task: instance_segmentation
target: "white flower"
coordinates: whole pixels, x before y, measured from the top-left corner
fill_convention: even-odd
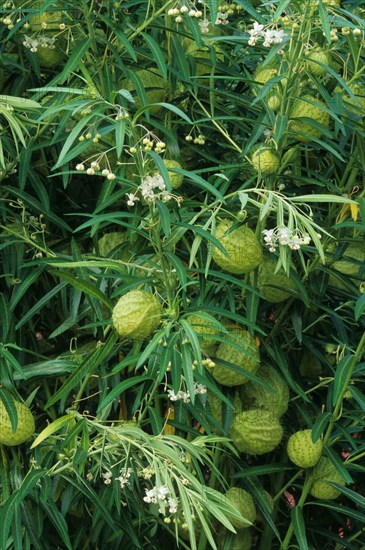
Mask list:
[[[160,486],[162,487],[156,488],[156,497],[160,500],[166,500],[166,498],[169,492],[169,489],[165,486]]]
[[[171,513],[172,514],[177,512],[177,507],[178,503],[177,499],[169,498],[168,497],[169,513]]]
[[[209,27],[210,23],[208,19],[205,19],[199,22],[199,24],[200,28],[202,33],[208,33],[209,31]]]
[[[179,399],[178,394],[174,394],[176,393],[172,390],[168,390],[167,392],[170,400],[173,401],[177,401]]]
[[[264,40],[263,46],[265,47],[269,47],[274,41],[275,33],[277,31],[275,31],[268,29],[264,32],[263,36]]]
[[[275,231],[274,229],[268,230],[266,229],[261,232],[265,235],[264,240],[267,243],[273,243],[276,239]]]
[[[275,35],[274,40],[275,43],[280,43],[282,42],[284,37],[285,37],[285,33],[284,30],[278,30],[280,31],[275,31]]]
[[[102,476],[104,479],[104,484],[108,484],[107,485],[111,484],[112,479],[112,473],[109,471],[106,472],[102,474]]]
[[[163,502],[167,499],[166,498],[169,493],[169,489],[165,486],[162,486],[158,487],[153,487],[151,490],[145,489],[146,495],[143,499],[146,503],[152,503]]]
[[[120,485],[123,490],[124,488],[124,487],[130,484],[129,479],[130,478],[133,471],[132,468],[128,468],[127,471],[124,467],[121,471],[121,475],[115,479],[120,482]]]
[[[264,25],[260,24],[256,21],[255,21],[253,25],[253,30],[252,32],[257,35],[257,34],[261,34],[264,27]]]
[[[207,393],[207,388],[202,384],[195,384],[194,393],[195,394],[203,394]]]
[[[128,206],[134,206],[135,202],[141,200],[132,193],[126,193],[128,200],[127,202]]]
[[[146,492],[146,496],[142,499],[147,503],[157,503],[155,491],[156,493],[156,488],[150,489],[152,490],[145,489]]]

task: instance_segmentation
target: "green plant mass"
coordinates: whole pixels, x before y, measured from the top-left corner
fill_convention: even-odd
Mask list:
[[[365,13],[363,0],[165,0],[0,0],[0,550],[293,550],[360,550],[365,548],[365,413]]]

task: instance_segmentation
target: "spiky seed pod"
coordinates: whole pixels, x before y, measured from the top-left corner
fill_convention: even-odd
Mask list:
[[[271,93],[268,98],[267,101],[267,103],[268,107],[274,111],[278,111],[279,110],[281,105],[281,101],[282,101],[279,95],[275,93]]]
[[[161,305],[155,296],[149,292],[141,290],[131,290],[119,299],[112,312],[112,319],[114,327],[121,338],[129,337],[134,340],[147,338],[152,334],[159,324],[161,319],[162,311]]]
[[[305,65],[308,72],[316,76],[322,76],[327,74],[327,70],[323,67],[316,62],[318,62],[324,65],[331,66],[331,55],[329,51],[325,51],[320,47],[314,47],[309,53],[306,58]]]
[[[108,257],[112,251],[117,247],[127,242],[128,240],[128,233],[125,231],[117,231],[113,232],[110,232],[103,235],[98,241],[99,252],[102,257]]]
[[[253,499],[250,493],[239,487],[230,487],[225,495],[227,499],[231,502],[242,517],[252,523],[256,520],[256,507]],[[229,516],[228,518],[234,527],[237,527],[237,529],[246,529],[251,526],[244,521],[239,520],[235,518]]]
[[[42,11],[42,7],[47,3],[43,1],[33,2],[31,7],[39,10],[31,16],[28,21],[31,26],[32,32],[42,30],[52,35],[57,34],[50,31],[60,31],[60,24],[64,22],[63,12],[52,9]]]
[[[279,418],[287,411],[289,399],[289,388],[286,382],[272,366],[261,365],[255,375],[268,385],[272,391],[268,390],[254,381],[250,380],[247,384],[243,385],[240,392],[243,405],[245,407],[257,409],[265,409],[272,412],[273,415]]]
[[[261,455],[272,451],[280,444],[283,434],[283,429],[278,419],[269,411],[262,409],[254,409],[239,413],[234,419],[232,426],[230,435],[233,442],[239,451],[251,455]]]
[[[51,49],[48,47],[46,48],[39,46],[35,55],[38,57],[40,67],[50,69],[55,68],[60,66],[64,59],[64,52],[57,48]]]
[[[331,267],[343,274],[353,277],[362,277],[362,280],[365,280],[365,270],[364,266],[365,258],[365,246],[363,242],[361,243],[350,243],[344,252],[341,259],[333,263]],[[340,289],[346,289],[345,285],[334,276],[330,274],[329,280],[329,284],[334,287]],[[356,286],[360,281],[357,279],[351,279]]]
[[[257,83],[259,88],[260,88],[270,80],[278,74],[278,69],[274,67],[263,67],[259,66],[256,70],[254,74],[254,79],[255,83]]]
[[[212,371],[213,376],[217,382],[226,386],[237,386],[245,383],[249,380],[245,374],[245,371],[255,374],[259,366],[259,351],[254,337],[247,331],[239,327],[235,327],[227,336],[227,340],[220,344],[216,353],[215,366]],[[220,359],[243,369],[242,373],[232,370],[220,363]],[[241,349],[238,349],[231,344],[239,345]]]
[[[321,458],[313,470],[313,482],[309,493],[316,498],[321,499],[336,499],[342,492],[328,484],[327,481],[333,482],[343,486],[345,485],[345,481],[341,474],[335,468],[328,458],[322,456]]]
[[[293,280],[285,274],[285,272],[281,267],[275,274],[276,262],[268,257],[264,257],[258,268],[257,287],[263,299],[273,303],[279,303],[287,299],[293,295],[291,293],[286,291],[285,289],[295,290],[296,286]],[[281,288],[275,288],[277,287],[283,287]]]
[[[216,238],[225,249],[228,255],[225,254],[216,247],[213,249],[212,256],[215,262],[223,269],[234,274],[244,274],[249,272],[256,268],[260,263],[262,259],[262,248],[254,232],[246,226],[241,226],[234,230],[228,233],[233,224],[232,220],[225,219],[217,226],[215,236]]]
[[[334,92],[341,94],[344,106],[347,110],[353,113],[364,117],[365,109],[365,100],[364,87],[361,85],[353,83],[348,85],[355,97],[355,99],[347,94],[345,90],[338,87],[335,88]]]
[[[280,167],[280,159],[276,152],[271,149],[266,145],[262,145],[254,152],[251,159],[253,166],[257,172],[259,172],[264,175],[268,175],[276,173]]]
[[[303,99],[297,99],[293,105],[290,114],[290,131],[295,139],[302,141],[309,141],[313,138],[320,138],[323,134],[322,130],[318,129],[302,119],[305,118],[310,119],[317,123],[318,123],[327,128],[330,122],[330,118],[328,113],[322,110],[321,106],[326,107],[326,105],[321,101],[311,96],[304,96]],[[306,136],[299,134],[307,134]]]
[[[141,69],[141,70],[136,71],[136,75],[142,83],[145,90],[148,104],[160,103],[164,101],[167,87],[168,87],[168,82],[163,79],[159,72],[152,70]],[[123,81],[122,86],[129,91],[135,93],[135,88],[134,83],[130,80],[126,81]],[[158,112],[162,107],[158,105],[154,105],[150,110],[154,113]],[[135,104],[138,110],[141,106],[141,102],[139,98],[135,96]]]
[[[323,445],[321,440],[319,439],[314,443],[312,439],[312,430],[308,429],[306,430],[298,431],[290,436],[287,445],[288,456],[292,462],[301,468],[310,468],[316,465],[322,455]]]
[[[241,514],[244,519],[248,520],[251,524],[255,522],[256,518],[256,509],[254,501],[251,495],[246,490],[236,487],[231,487],[225,494],[226,499],[228,499],[234,506],[237,511]],[[239,529],[245,529],[251,525],[245,521],[234,518],[235,517],[228,516],[228,518],[231,522],[233,526]]]
[[[207,403],[209,407],[209,411],[214,418],[221,427],[223,423],[223,403],[219,396],[209,390],[207,393]],[[233,409],[229,408],[227,411],[227,415],[233,414],[237,414],[242,411],[242,403],[238,391],[236,391],[233,402]],[[218,435],[222,433],[220,429],[215,425],[213,423],[211,428],[213,432]]]
[[[8,446],[14,446],[22,444],[32,436],[35,430],[35,421],[32,413],[27,406],[13,399],[14,404],[17,412],[18,420],[17,430],[13,432],[9,415],[2,400],[0,402],[0,444]]]
[[[168,169],[168,172],[172,189],[175,190],[181,187],[182,183],[183,183],[184,177],[183,175],[170,170],[169,169],[172,168],[181,169],[182,167],[180,163],[175,160],[171,159],[164,159],[164,161],[163,161],[165,165]]]
[[[209,355],[213,355],[217,348],[219,343],[216,339],[217,336],[219,336],[220,332],[217,327],[217,325],[204,318],[194,314],[188,316],[187,320],[192,326],[194,330],[197,334],[199,339],[200,346],[202,351]]]

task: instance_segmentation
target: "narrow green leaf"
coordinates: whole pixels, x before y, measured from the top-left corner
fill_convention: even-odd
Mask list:
[[[351,500],[360,508],[365,509],[365,497],[354,491],[348,488],[347,487],[331,481],[330,480],[326,480],[326,484],[327,483],[340,491]]]
[[[312,428],[312,438],[313,442],[315,442],[319,439],[326,429],[332,417],[332,415],[329,411],[325,413],[319,413],[315,422]]]
[[[0,386],[0,398],[10,419],[13,434],[16,430],[18,425],[18,417],[16,408],[12,396],[5,390]]]
[[[155,61],[161,75],[164,80],[167,80],[167,67],[164,59],[164,55],[160,47],[156,41],[149,34],[142,32],[141,34],[147,43],[151,51],[154,62]]]
[[[49,270],[49,273],[54,276],[64,280],[75,288],[82,291],[89,296],[98,300],[102,303],[112,312],[114,305],[110,299],[92,283],[81,278],[65,272]]]
[[[40,277],[45,268],[44,264],[37,269],[32,270],[19,285],[17,285],[16,291],[11,301],[10,310],[13,312],[16,306],[26,293],[31,285],[37,281]]]
[[[67,414],[58,418],[54,421],[46,426],[38,436],[32,444],[30,448],[34,448],[51,435],[57,432],[71,421],[75,420],[75,414]]]
[[[15,491],[0,507],[0,515],[1,519],[0,526],[0,548],[4,549],[8,548],[8,544],[9,532],[13,523],[15,511],[18,506],[17,498],[17,494]]]
[[[56,76],[53,80],[53,84],[59,82],[63,83],[74,70],[78,68],[91,43],[91,38],[87,38],[79,41],[73,44],[72,51],[71,55],[69,56],[66,64],[63,69],[61,73]]]
[[[320,19],[322,28],[328,44],[332,43],[331,42],[331,27],[328,18],[328,13],[326,9],[322,0],[320,0],[318,6]]]
[[[93,372],[111,353],[115,344],[118,339],[118,335],[113,330],[108,337],[105,343],[99,346],[91,355],[87,357],[73,373],[53,395],[46,404],[45,409],[51,406],[59,400],[66,397],[72,389]]]
[[[58,535],[68,549],[72,550],[73,548],[68,532],[68,527],[65,519],[60,512],[57,507],[55,503],[50,499],[45,500],[41,495],[40,502],[44,510],[54,526]]]
[[[115,400],[120,398],[120,397],[127,389],[131,388],[137,384],[145,382],[149,380],[153,380],[154,379],[145,375],[141,375],[139,376],[134,376],[116,385],[107,395],[102,401],[99,405],[97,412],[101,412],[104,408]]]
[[[67,285],[67,282],[63,282],[55,287],[39,300],[35,303],[33,307],[28,310],[21,319],[16,326],[16,330],[17,330],[26,323],[55,296]]]
[[[0,356],[2,356],[6,360],[8,364],[14,368],[19,374],[23,379],[24,377],[24,372],[22,367],[20,364],[10,351],[4,347],[1,343],[0,346]]]
[[[357,300],[355,306],[355,320],[358,321],[361,317],[363,314],[365,310],[365,294],[362,294]]]
[[[33,469],[28,471],[28,472],[24,478],[21,485],[18,490],[16,496],[16,501],[18,505],[24,500],[27,495],[31,493],[34,487],[40,480],[40,479],[46,475],[46,471],[39,469]]]
[[[308,544],[306,536],[306,530],[303,515],[302,509],[299,505],[293,508],[291,514],[291,518],[296,538],[299,545],[300,550],[308,550]]]
[[[333,395],[332,402],[334,407],[338,400],[343,394],[346,390],[346,383],[348,375],[348,370],[353,359],[353,355],[345,355],[339,362],[336,367],[335,373]]]

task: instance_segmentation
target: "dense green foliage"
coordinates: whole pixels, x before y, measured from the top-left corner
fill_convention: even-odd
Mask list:
[[[0,431],[0,477],[0,550],[149,548],[299,550],[361,549],[365,546],[364,428],[365,406],[365,139],[365,15],[361,0],[340,0],[196,2],[177,1],[16,0],[0,4],[0,248],[1,252]],[[32,421],[16,401],[26,404],[35,418],[35,433],[28,438]],[[289,458],[286,444],[292,434],[306,430],[291,440]]]

